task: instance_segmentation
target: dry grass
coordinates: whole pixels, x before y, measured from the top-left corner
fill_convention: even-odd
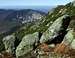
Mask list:
[[[6,52],[2,52],[1,54],[0,52],[0,58],[14,58],[16,57],[12,57],[14,56]]]
[[[37,47],[44,51],[44,54],[42,54],[39,56],[39,58],[51,58],[52,57],[52,58],[75,58],[75,50],[74,49],[71,49],[68,46],[65,46],[64,44],[61,43],[61,44],[58,44],[55,46],[55,48],[49,48],[48,45],[44,43]],[[14,56],[6,52],[3,52],[0,54],[0,58],[15,58],[15,57],[13,57]],[[32,58],[37,58],[37,56],[36,57],[32,57]],[[32,56],[34,56],[33,54]],[[31,58],[31,56],[29,58]],[[21,57],[21,58],[23,58]],[[26,58],[26,57],[25,57]],[[28,57],[27,58],[28,58]]]

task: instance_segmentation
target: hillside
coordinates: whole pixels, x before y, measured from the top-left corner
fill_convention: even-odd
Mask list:
[[[1,47],[0,51],[6,50],[6,52],[10,53],[12,56],[12,54],[16,56],[16,58],[39,58],[37,57],[42,58],[40,57],[45,58],[69,58],[67,57],[71,58],[75,58],[74,54],[75,52],[75,44],[74,46],[75,42],[75,16],[74,18],[75,12],[75,2],[73,2],[75,1],[71,2],[65,5],[60,5],[55,8],[53,8],[53,10],[49,12],[48,13],[48,14],[43,16],[40,20],[29,22],[22,24],[18,29],[18,27],[16,28],[17,27],[12,28],[9,32],[4,33],[0,35],[0,49]],[[15,28],[16,30],[17,31],[12,32]],[[23,11],[22,13],[26,14],[27,11],[24,13]],[[28,14],[27,12],[28,16],[29,16],[30,11]],[[36,13],[35,17],[37,15]],[[42,15],[44,14],[43,12]],[[10,17],[12,16],[7,16]],[[32,12],[31,10],[31,14]]]
[[[9,9],[10,10],[4,9],[0,9],[0,33],[3,32],[1,33],[8,31],[12,28],[26,23],[36,21],[40,19],[41,19],[42,16],[46,15],[46,13],[40,11],[28,9],[19,10]]]

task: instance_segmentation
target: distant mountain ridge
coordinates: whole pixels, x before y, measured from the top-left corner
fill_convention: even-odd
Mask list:
[[[44,12],[39,11],[30,9],[25,9],[19,10],[7,9],[9,10],[5,9],[0,9],[0,31],[5,32],[5,30],[9,30],[11,28],[19,25],[20,24],[34,21],[41,19],[42,15],[43,16],[47,14]]]
[[[57,47],[57,43],[58,44],[60,45],[61,43],[65,44],[63,40],[65,39],[66,39],[65,42],[66,41],[66,44],[68,39],[74,39],[75,37],[75,17],[74,19],[75,15],[75,2],[71,2],[69,3],[65,5],[59,5],[55,8],[53,8],[51,12],[50,10],[47,15],[43,13],[44,14],[40,13],[37,13],[37,11],[28,10],[26,11],[23,10],[19,11],[21,10],[13,11],[11,13],[11,10],[7,12],[5,10],[5,13],[2,9],[1,13],[2,15],[2,12],[4,17],[2,17],[5,22],[6,23],[1,23],[4,24],[2,25],[0,25],[2,28],[3,26],[4,25],[5,25],[4,27],[9,29],[12,29],[8,32],[2,33],[0,36],[0,49],[1,47],[0,51],[3,51],[5,47],[7,48],[4,50],[8,50],[9,53],[9,50],[12,54],[13,53],[13,51],[16,56],[16,57],[20,58],[18,57],[25,58],[27,54],[27,56],[28,56],[32,54],[33,54],[33,56],[34,56],[33,52],[34,54],[34,51],[36,56],[38,53],[40,57],[40,52],[40,51],[43,52],[41,51],[45,52],[45,50],[42,50],[46,48],[41,49],[43,48],[38,49],[39,45],[40,47],[40,42],[41,44],[46,43],[49,48],[50,48],[50,44],[52,44],[54,44],[54,47],[58,49],[57,50],[57,51],[54,52],[53,50],[52,54],[51,53],[51,51],[49,50],[50,53],[48,54],[47,55],[47,56],[50,55],[53,55],[53,52],[55,56],[51,56],[52,58],[56,58],[56,56],[55,52],[62,52],[64,51],[60,51],[60,48],[62,46],[62,49],[63,47],[62,45],[60,46]],[[18,28],[19,27],[10,28],[8,27],[15,26],[13,25],[17,26],[20,25],[21,24],[25,24],[20,26],[22,27]],[[24,21],[27,19],[24,20],[25,17],[26,19],[26,16],[28,21]],[[68,43],[69,44],[73,42],[70,40],[71,42]],[[51,45],[52,49],[54,48],[52,46],[52,45]],[[44,55],[44,53],[41,54],[42,55]],[[27,24],[24,23],[27,22]],[[17,25],[14,24],[18,24],[19,25]],[[54,49],[55,51],[57,49]],[[75,45],[74,48],[75,50]],[[66,46],[65,48],[67,49]],[[37,56],[35,57],[36,58],[37,58]],[[75,44],[75,41],[74,42]],[[16,49],[13,49],[14,48]]]
[[[51,9],[57,7],[55,6],[1,6],[0,9],[8,9],[6,10],[11,9],[15,10],[14,9],[16,10],[27,9],[31,9],[44,12],[47,13],[48,13],[49,9],[50,11]]]

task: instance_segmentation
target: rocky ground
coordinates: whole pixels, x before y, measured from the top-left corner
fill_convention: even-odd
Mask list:
[[[39,46],[38,46],[37,50],[39,50],[38,54],[37,52],[36,54],[35,51],[32,51],[31,54],[26,56],[27,55],[20,57],[23,58],[21,57],[28,58],[75,58],[75,50],[70,48],[71,47],[66,46],[65,49],[66,50],[63,50],[64,48],[63,49],[64,45],[61,47],[60,47],[59,51],[55,51],[59,48],[60,44],[58,44],[54,47],[55,46],[49,47],[50,46],[44,43],[42,44]],[[0,53],[0,58],[17,58],[15,56],[3,51],[4,52]],[[52,45],[53,45],[53,44],[52,43]],[[32,55],[32,53],[33,53],[33,54]]]
[[[58,7],[54,9],[53,13],[51,13],[49,12],[47,16],[46,15],[46,19],[44,16],[44,19],[40,22],[42,23],[38,22],[40,23],[36,25],[33,26],[33,25],[30,27],[34,27],[36,28],[29,28],[26,30],[25,30],[21,28],[23,30],[18,30],[18,32],[15,32],[6,36],[0,38],[1,39],[3,39],[0,42],[1,42],[0,47],[1,47],[0,52],[1,50],[0,57],[1,58],[75,58],[75,13],[74,15],[75,11],[75,5],[74,7],[75,2],[70,2],[72,3],[69,3],[64,6],[58,6]],[[36,27],[34,26],[38,26]]]

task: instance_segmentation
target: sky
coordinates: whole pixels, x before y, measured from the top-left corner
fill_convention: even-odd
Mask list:
[[[59,5],[63,5],[68,4],[66,3],[73,1],[71,0],[0,0],[0,6],[52,6]]]

